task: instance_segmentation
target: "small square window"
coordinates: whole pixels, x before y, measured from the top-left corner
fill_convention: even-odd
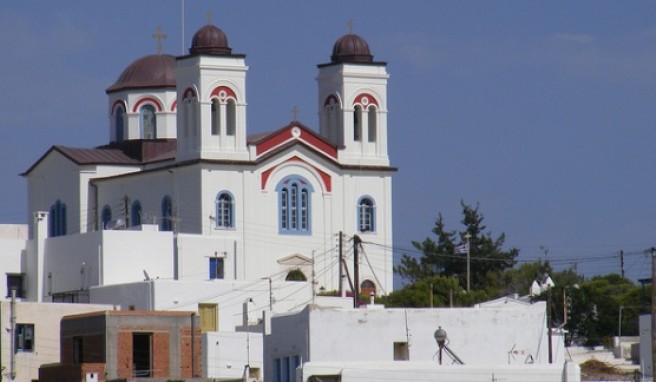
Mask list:
[[[209,279],[224,279],[224,259],[219,257],[210,257],[209,260]]]
[[[24,274],[7,274],[7,297],[11,297],[11,293],[12,289],[16,289],[16,297],[21,298],[25,297],[24,296],[23,282]]]
[[[16,324],[15,337],[15,352],[34,352],[34,333],[34,324]]]

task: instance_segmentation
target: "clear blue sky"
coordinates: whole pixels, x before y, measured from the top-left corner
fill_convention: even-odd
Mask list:
[[[352,18],[356,32],[367,40],[376,60],[388,61],[390,158],[399,171],[394,177],[394,246],[411,249],[411,241],[429,237],[437,213],[442,212],[449,228],[460,229],[460,200],[480,204],[489,231],[495,236],[505,231],[507,245],[520,248],[520,262],[545,256],[539,246],[549,248],[548,257],[559,270],[578,261],[578,270],[588,275],[620,271],[618,251],[625,250],[627,275],[634,279],[649,276],[649,258],[640,251],[656,245],[656,148],[656,2],[650,1],[291,1],[220,1],[186,0],[184,45],[187,50],[193,33],[206,22],[205,11],[213,11],[212,22],[224,30],[235,53],[245,53],[248,66],[248,133],[276,130],[292,120],[291,108],[300,108],[299,121],[317,128],[316,64],[328,62],[335,39],[348,32],[347,23]],[[169,37],[163,42],[165,53],[180,55],[182,44],[180,1],[7,1],[0,3],[0,88],[1,176],[0,223],[26,223],[26,181],[18,176],[54,144],[76,147],[91,147],[108,142],[108,101],[104,91],[131,61],[157,50],[152,35],[159,25]]]

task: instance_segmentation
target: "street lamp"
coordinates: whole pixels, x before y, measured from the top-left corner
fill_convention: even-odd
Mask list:
[[[443,330],[440,325],[440,327],[434,332],[434,337],[437,343],[439,350],[438,360],[440,365],[442,364],[442,356],[443,350],[446,345],[447,334],[445,330]]]

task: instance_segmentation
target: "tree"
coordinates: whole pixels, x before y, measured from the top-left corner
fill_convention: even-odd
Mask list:
[[[436,276],[432,276],[407,285],[403,288],[380,298],[379,302],[388,307],[411,307],[418,308],[431,306],[431,289],[433,294],[432,301],[432,307],[467,306],[487,300],[491,297],[484,291],[473,291],[466,294],[464,290],[459,284],[459,280],[454,277]]]
[[[399,265],[394,269],[398,274],[412,282],[437,275],[449,277],[457,277],[462,285],[466,285],[467,271],[467,263],[466,256],[455,254],[456,245],[464,244],[466,235],[470,235],[470,274],[471,284],[474,289],[484,287],[487,273],[502,271],[514,266],[519,251],[515,247],[507,251],[502,250],[506,238],[503,233],[495,239],[491,235],[483,224],[484,217],[479,211],[479,204],[473,207],[461,201],[463,218],[461,222],[464,226],[464,230],[459,232],[447,230],[443,217],[439,214],[432,232],[437,236],[436,240],[427,237],[423,242],[413,242],[413,246],[422,253],[419,258],[404,254]]]

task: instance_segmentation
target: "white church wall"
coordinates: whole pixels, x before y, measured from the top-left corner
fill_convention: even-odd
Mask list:
[[[29,215],[26,220],[31,223],[33,219],[32,212],[37,211],[47,211],[59,200],[66,205],[67,215],[67,233],[80,233],[81,225],[79,214],[81,196],[79,192],[80,188],[79,170],[77,166],[58,152],[53,150],[28,177],[28,207]],[[33,228],[30,224],[29,228],[30,232],[29,237],[33,238]]]

